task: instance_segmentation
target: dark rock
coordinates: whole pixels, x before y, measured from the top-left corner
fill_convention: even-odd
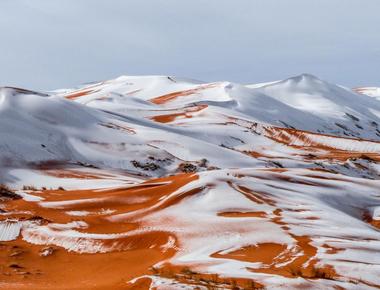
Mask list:
[[[179,171],[187,173],[192,173],[197,171],[197,166],[194,165],[190,163],[181,163],[179,166]]]
[[[22,197],[14,192],[14,191],[7,187],[7,186],[0,184],[0,201],[14,200],[21,199]]]

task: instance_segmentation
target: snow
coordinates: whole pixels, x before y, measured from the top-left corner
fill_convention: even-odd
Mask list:
[[[378,87],[357,87],[359,88],[354,88],[353,91],[358,92],[358,93],[367,95],[371,97],[373,97],[379,100],[380,100],[380,88]]]
[[[376,206],[378,207],[374,207],[370,209],[372,214],[372,219],[375,220],[380,220],[380,206]]]
[[[17,221],[9,221],[5,220],[7,221],[1,221],[0,224],[0,241],[10,241],[14,240],[19,236],[22,225],[22,223]]]
[[[6,171],[7,178],[3,178],[7,181],[8,179],[12,183],[12,187],[21,189],[25,185],[31,185],[38,189],[40,189],[44,187],[48,189],[55,189],[62,186],[65,189],[96,189],[118,187],[126,186],[140,182],[142,182],[140,178],[118,174],[109,170],[106,176],[102,175],[106,172],[103,170],[97,170],[86,168],[86,169],[74,167],[76,170],[85,174],[93,174],[94,176],[99,175],[98,178],[85,178],[75,177],[61,178],[53,175],[49,175],[49,172],[37,170],[29,168],[11,167],[10,168],[4,167],[0,170],[0,178],[2,171]]]
[[[22,197],[25,201],[31,202],[35,202],[42,201],[43,199],[42,197],[27,193],[23,191],[16,191],[16,193]]]
[[[67,211],[66,214],[73,216],[86,216],[90,214],[90,212],[88,211]]]

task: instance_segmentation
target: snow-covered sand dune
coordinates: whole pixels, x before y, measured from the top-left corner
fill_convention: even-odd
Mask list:
[[[5,262],[0,265],[0,288],[9,289],[130,289],[208,289],[212,287],[226,289],[296,289],[378,289],[380,285],[380,216],[380,104],[375,88],[348,89],[304,74],[281,81],[246,85],[223,81],[210,83],[167,76],[126,76],[73,89],[65,89],[48,92],[36,92],[14,88],[0,88],[0,184],[7,184],[0,187],[0,259]]]

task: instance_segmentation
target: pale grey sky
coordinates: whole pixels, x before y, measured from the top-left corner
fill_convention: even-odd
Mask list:
[[[0,0],[0,85],[10,85],[42,90],[75,86],[85,82],[108,79],[124,74],[153,74],[183,76],[207,81],[226,80],[244,83],[253,83],[281,79],[305,72],[314,74],[324,79],[348,86],[367,85],[380,85],[380,0],[132,0]]]

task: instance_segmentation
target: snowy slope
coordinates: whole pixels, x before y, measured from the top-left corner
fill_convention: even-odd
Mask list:
[[[340,136],[348,136],[376,140],[380,140],[380,101],[365,95],[356,93],[342,87],[325,82],[311,75],[305,74],[282,81],[278,81],[264,84],[246,86],[228,82],[221,82],[202,84],[165,77],[123,77],[76,91],[60,95],[94,107],[100,108],[104,106],[109,110],[120,112],[130,109],[152,110],[166,108],[170,109],[198,104],[208,105],[208,110],[248,119],[281,127],[290,127],[315,132]]]
[[[305,74],[259,88],[258,90],[294,108],[319,119],[319,122],[312,126],[317,126],[311,131],[340,135],[344,135],[379,140],[379,132],[378,127],[380,115],[380,105],[379,101],[365,95],[355,94],[351,90],[325,82],[311,75]]]
[[[377,153],[380,146],[375,142],[358,142],[345,138],[334,139],[333,136],[358,137],[376,141],[380,139],[378,125],[380,121],[376,115],[380,110],[380,101],[364,95],[357,94],[338,86],[327,83],[309,75],[302,75],[287,80],[257,85],[244,86],[227,82],[206,83],[163,76],[129,77],[125,76],[109,81],[88,85],[79,89],[58,91],[46,94],[11,88],[1,88],[0,117],[1,125],[0,132],[3,137],[0,141],[0,160],[2,164],[12,164],[25,163],[37,165],[43,162],[67,162],[105,168],[122,169],[150,176],[160,176],[181,170],[181,164],[190,163],[195,166],[192,170],[205,170],[209,168],[250,167],[272,167],[274,158],[281,158],[287,167],[315,167],[326,154],[321,152],[319,160],[310,160],[303,157],[316,149],[339,150],[366,153]],[[311,133],[291,132],[296,129],[307,131]],[[333,166],[348,166],[342,162]]]
[[[142,166],[155,160],[154,165],[158,169],[150,174],[161,175],[169,170],[174,172],[179,163],[185,161],[197,162],[207,157],[212,166],[223,167],[236,167],[241,164],[254,165],[258,162],[248,160],[239,154],[200,140],[191,136],[179,136],[180,131],[163,127],[141,117],[131,118],[126,121],[123,117],[108,114],[56,96],[49,96],[5,87],[1,91],[0,114],[0,133],[2,137],[0,141],[0,163],[7,165],[15,165],[19,163],[37,164],[50,161],[59,162],[83,163],[98,167],[120,168],[149,174],[151,172],[133,164],[133,160],[139,162]],[[180,138],[194,144],[194,148],[184,148],[182,144],[177,143]],[[225,160],[220,160],[219,155],[231,156]]]

